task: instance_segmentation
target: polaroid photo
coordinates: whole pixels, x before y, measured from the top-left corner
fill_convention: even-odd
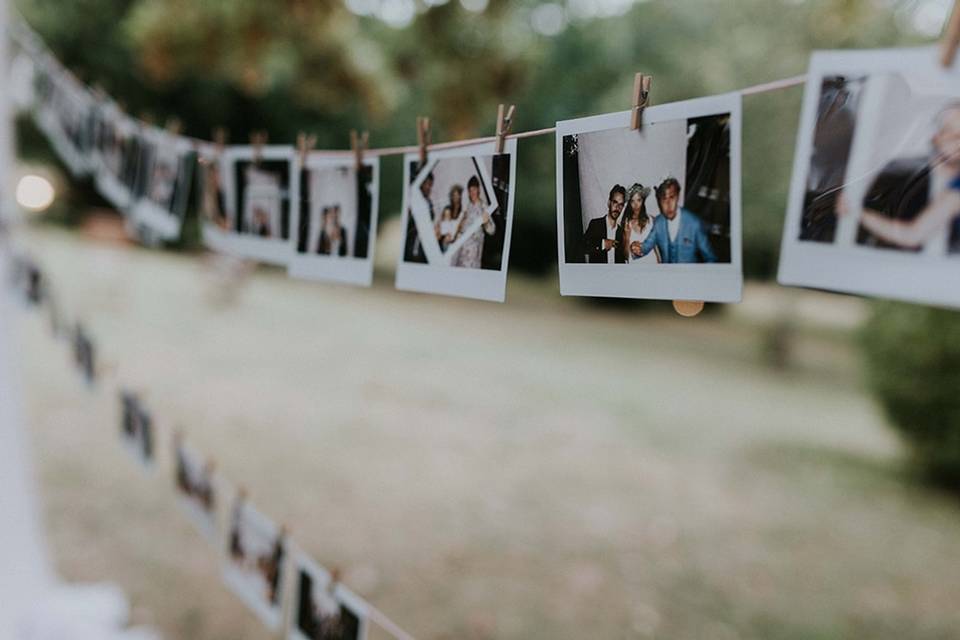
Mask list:
[[[103,197],[120,211],[126,211],[133,199],[133,191],[136,185],[139,156],[138,124],[120,111],[116,105],[110,102],[104,102],[99,106],[95,127],[95,140],[93,157],[95,162],[95,185]]]
[[[213,462],[202,458],[198,453],[185,444],[181,435],[176,434],[173,439],[175,470],[175,485],[177,501],[191,523],[208,543],[216,547],[220,541],[219,498],[221,494],[220,487]]]
[[[516,139],[506,141],[503,154],[496,154],[493,142],[431,152],[424,167],[420,167],[418,154],[405,154],[404,159],[404,183],[407,187],[404,194],[402,220],[403,238],[395,285],[402,290],[449,295],[501,302],[505,300],[507,271],[514,210],[514,188],[517,150]]]
[[[172,241],[179,237],[188,204],[196,159],[192,143],[187,139],[157,128],[152,127],[144,130],[140,154],[140,163],[134,202],[130,210],[130,219],[133,225],[147,228],[163,240]]]
[[[630,130],[630,110],[557,123],[557,202],[559,270],[561,295],[729,302],[740,302],[743,284],[741,242],[741,96],[734,93],[645,108],[640,131]]]
[[[270,631],[278,631],[282,621],[285,577],[284,572],[287,566],[288,541],[283,530],[249,504],[244,495],[240,494],[236,498],[230,518],[223,572],[224,582],[261,620]]]
[[[960,308],[960,281],[954,275],[960,263],[960,69],[945,69],[940,65],[935,47],[908,49],[815,52],[812,56],[804,98],[778,276],[780,283]]]
[[[373,257],[376,237],[379,187],[379,158],[366,159],[361,170],[357,171],[354,159],[311,152],[300,171],[299,190],[300,196],[293,227],[295,252],[289,263],[288,272],[293,277],[322,280],[370,287],[373,277]]]
[[[287,265],[292,255],[291,224],[294,213],[292,204],[298,202],[299,182],[295,148],[286,146],[264,146],[258,157],[253,146],[226,147],[221,155],[209,158],[204,177],[204,225],[203,232],[205,243],[216,251],[276,265]],[[211,167],[215,167],[216,177],[209,175]]]
[[[126,449],[145,467],[152,467],[155,461],[154,432],[152,418],[138,395],[128,390],[120,390],[121,416],[121,439]]]
[[[92,114],[95,107],[95,101],[84,86],[71,74],[65,70],[47,71],[47,82],[36,115],[37,126],[44,133],[60,159],[74,177],[83,177],[91,171],[90,153],[92,145]]]
[[[326,571],[299,549],[294,549],[293,555],[294,561],[293,568],[296,584],[296,596],[288,640],[366,640],[368,632],[368,605],[362,599],[345,588],[335,576]]]

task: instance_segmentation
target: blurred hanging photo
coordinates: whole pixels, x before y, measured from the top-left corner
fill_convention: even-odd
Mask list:
[[[376,237],[379,182],[379,159],[367,159],[358,170],[353,159],[314,153],[310,153],[300,171],[300,199],[295,211],[294,240],[296,250],[288,265],[291,276],[369,286],[372,282],[374,245]]]
[[[236,498],[230,517],[227,540],[227,549],[223,573],[224,582],[261,620],[270,631],[277,631],[281,623],[283,612],[282,590],[285,579],[283,573],[286,564],[287,544],[285,532],[253,507],[242,493]]]
[[[741,104],[739,95],[732,94],[645,108],[641,130],[630,130],[630,111],[557,123],[557,191],[561,294],[569,295],[699,300],[721,302],[739,302],[742,285],[740,245],[740,142]]]
[[[144,128],[142,137],[137,185],[129,218],[130,224],[136,228],[142,228],[161,240],[172,241],[179,237],[183,220],[188,205],[196,158],[191,141],[155,127]]]
[[[289,640],[364,640],[367,636],[367,603],[340,584],[338,572],[327,572],[299,550],[295,555],[294,566],[297,592]]]
[[[504,298],[513,215],[516,139],[507,141],[503,154],[496,154],[493,143],[483,144],[431,152],[422,167],[417,154],[407,154],[404,159],[405,192],[402,223],[404,233],[396,283],[398,289],[459,296],[503,302]]]
[[[210,144],[202,153],[204,165],[201,188],[201,209],[204,219],[203,235],[206,245],[217,251],[272,264],[287,265],[291,256],[291,238],[293,203],[297,202],[299,175],[295,168],[295,152],[292,146],[267,146],[257,149],[251,146],[234,146],[219,150]]]
[[[807,286],[960,307],[960,286],[953,273],[960,258],[960,73],[940,67],[934,48],[837,52],[817,52],[812,57],[806,89],[778,277],[781,283]]]

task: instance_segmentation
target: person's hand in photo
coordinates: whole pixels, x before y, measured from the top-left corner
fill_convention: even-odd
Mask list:
[[[616,247],[618,241],[609,239],[603,239],[603,250],[608,251]]]
[[[836,201],[834,211],[838,218],[844,218],[849,216],[853,213],[854,207],[851,206],[850,197],[846,191],[840,191]]]
[[[637,241],[633,241],[630,245],[630,250],[633,257],[638,258],[642,257],[643,253],[642,250],[642,246],[641,242]]]

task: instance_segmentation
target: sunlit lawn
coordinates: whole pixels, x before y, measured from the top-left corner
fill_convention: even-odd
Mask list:
[[[826,295],[748,290],[746,307],[688,321],[664,312],[587,305],[558,297],[554,281],[512,280],[506,306],[399,293],[382,280],[370,291],[290,281],[279,271],[259,270],[232,307],[212,306],[210,265],[200,259],[103,244],[58,232],[32,232],[30,240],[53,275],[63,306],[87,321],[117,379],[145,394],[161,428],[183,427],[195,447],[216,457],[225,475],[247,487],[259,508],[290,526],[297,541],[325,565],[344,568],[347,583],[419,639],[750,638],[955,638],[960,636],[960,501],[913,486],[901,469],[899,446],[859,382],[855,353],[843,327],[799,327],[794,370],[777,371],[759,359],[769,310],[797,298],[828,311],[850,302]],[[215,556],[176,509],[166,456],[155,474],[146,476],[116,442],[118,402],[112,380],[89,392],[69,365],[67,345],[50,340],[46,319],[34,313],[19,320],[29,419],[36,446],[50,537],[62,575],[77,581],[117,580],[135,600],[137,619],[159,626],[169,638],[253,639],[270,637],[219,581]]]

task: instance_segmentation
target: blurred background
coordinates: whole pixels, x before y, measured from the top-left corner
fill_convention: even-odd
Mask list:
[[[90,183],[71,182],[26,115],[17,124],[20,170],[51,176],[57,196],[46,212],[34,215],[27,236],[69,311],[89,322],[121,376],[146,390],[159,420],[186,428],[232,477],[249,484],[263,511],[287,521],[318,560],[344,567],[347,582],[419,638],[955,638],[960,636],[960,534],[960,319],[951,311],[773,286],[802,89],[744,97],[744,302],[683,321],[663,303],[560,299],[556,276],[555,139],[550,136],[521,141],[508,303],[504,306],[400,294],[390,288],[399,242],[401,159],[383,159],[377,282],[372,292],[296,282],[262,267],[228,297],[210,295],[224,286],[201,260],[195,220],[181,241],[152,253],[123,241],[120,213],[110,211]],[[654,104],[718,93],[803,73],[814,49],[891,47],[935,42],[953,5],[949,0],[513,0],[76,0],[19,0],[15,6],[65,66],[145,120],[181,119],[185,134],[208,139],[220,125],[240,144],[255,130],[268,130],[271,143],[292,143],[300,130],[318,135],[317,148],[348,148],[350,128],[370,129],[372,147],[414,144],[416,115],[431,115],[434,141],[493,134],[498,102],[517,104],[516,130],[539,129],[564,119],[629,108],[634,72],[652,74]],[[216,566],[198,537],[174,521],[167,484],[142,480],[112,447],[117,400],[107,393],[91,399],[58,359],[64,357],[35,319],[20,322],[26,388],[51,540],[61,572],[76,580],[115,579],[131,592],[140,618],[175,638],[267,638],[217,581]]]

